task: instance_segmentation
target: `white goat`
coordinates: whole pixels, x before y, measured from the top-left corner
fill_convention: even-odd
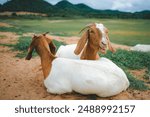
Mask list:
[[[57,58],[51,53],[51,49],[49,47],[50,43],[48,43],[45,36],[44,35],[40,35],[40,36],[33,37],[32,41],[30,45],[26,59],[30,61],[34,47],[41,58],[41,62],[45,80],[44,79],[45,88],[46,86],[48,92],[55,94],[62,94],[74,91],[83,94],[95,94],[101,97],[106,97],[115,95],[125,90],[129,87],[129,82],[125,74],[122,69],[121,69],[112,62],[109,60],[105,58],[101,58],[101,59],[96,61],[88,60],[79,60],[63,58]]]
[[[83,34],[81,38],[78,42],[78,44],[67,45],[65,46],[60,46],[56,54],[57,57],[67,58],[76,59],[80,59],[78,58],[89,60],[94,60],[99,59],[99,58],[98,52],[100,51],[102,53],[106,53],[107,44],[109,48],[113,53],[114,51],[114,50],[111,45],[110,42],[108,35],[108,31],[106,27],[102,24],[100,24],[94,23],[96,24],[91,24],[84,28],[83,30],[87,29],[87,31]]]
[[[131,48],[131,50],[136,51],[146,52],[150,52],[150,45],[138,44],[137,45]]]

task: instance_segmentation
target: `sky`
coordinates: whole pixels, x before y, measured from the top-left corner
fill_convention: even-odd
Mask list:
[[[74,4],[81,3],[83,3],[95,9],[99,9],[104,10],[106,9],[117,10],[129,12],[133,12],[145,10],[150,10],[150,0],[67,0],[70,2]],[[52,4],[56,4],[58,2],[62,0],[44,0],[47,1]],[[1,5],[2,4],[8,0],[0,0]]]

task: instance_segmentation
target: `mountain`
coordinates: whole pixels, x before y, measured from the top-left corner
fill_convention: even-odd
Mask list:
[[[73,4],[66,0],[63,0],[59,2],[55,5],[52,5],[44,0],[9,0],[9,1],[0,6],[0,10],[1,12],[6,11],[16,12],[19,11],[25,11],[29,12],[44,13],[46,14],[50,17],[64,17],[73,18],[77,17],[92,18],[121,18],[128,19],[126,18],[146,19],[150,19],[150,11],[145,11],[132,13],[128,12],[123,12],[116,10],[100,10],[94,9],[84,4]]]
[[[59,8],[62,9],[70,8],[68,9],[72,8],[76,8],[75,7],[73,4],[66,0],[63,0],[59,2],[54,6]]]
[[[89,12],[87,11],[91,11],[95,10],[90,7],[86,5],[81,3],[82,4],[79,4],[75,5],[77,9],[78,7],[79,10],[86,11]]]
[[[52,13],[56,15],[55,16],[70,17],[75,16],[73,17],[78,16],[87,17],[89,13],[95,13],[96,10],[95,10],[84,4],[77,4],[75,5],[66,0],[63,0],[59,2],[54,6],[55,11]]]
[[[80,8],[79,10],[75,5],[71,3],[66,0],[63,0],[59,2],[55,5],[54,6],[54,10],[53,15],[58,16],[65,17],[69,17],[73,15],[76,16],[80,16],[81,14]]]
[[[34,12],[43,13],[48,12],[53,9],[53,6],[49,3],[43,0],[11,0],[7,2],[2,5],[2,10],[0,11],[13,11],[11,12],[19,11],[23,11]]]

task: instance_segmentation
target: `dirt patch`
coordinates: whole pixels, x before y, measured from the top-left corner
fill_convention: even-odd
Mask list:
[[[1,36],[2,34],[2,38],[0,35],[0,39],[0,44],[15,44],[16,43],[19,36],[18,37],[15,33],[7,32],[0,32],[0,34]]]
[[[12,27],[12,26],[6,23],[0,22],[0,27]]]
[[[130,74],[131,72],[132,74],[137,76],[138,79],[143,80],[144,74],[145,76],[146,69],[142,69],[140,70],[130,70]]]
[[[89,100],[102,99],[100,100],[107,99],[111,99],[109,100],[115,99],[119,100],[118,99],[122,100],[127,99],[150,99],[150,91],[138,91],[129,89],[126,91],[119,94],[118,95],[107,98],[101,98],[95,95],[82,95],[74,92],[72,93],[60,95],[55,95],[48,93],[47,93],[46,89],[43,84],[43,74],[40,67],[40,59],[41,58],[37,57],[34,58],[29,61],[24,60],[24,58],[22,59],[17,58],[14,56],[18,53],[17,52],[11,51],[9,47],[4,46],[0,46],[0,97],[1,101],[3,99],[24,100],[28,99],[29,100],[33,99],[34,100],[44,99],[53,100],[65,100],[85,100],[85,99]],[[63,41],[66,41],[66,43],[74,43],[78,39],[80,38],[72,37],[67,37],[67,39],[64,37],[57,37],[57,36],[53,38]],[[17,40],[17,35],[16,35],[12,33],[4,33],[2,34],[7,36],[7,37],[5,41],[2,42],[5,43],[11,43],[11,39],[9,39],[11,36],[12,40]],[[138,75],[140,74],[134,73]]]
[[[114,49],[119,49],[130,50],[131,46],[122,45],[120,44],[116,44],[112,43],[112,47],[116,48]]]
[[[66,22],[66,20],[50,20],[49,23],[57,23],[62,22]],[[68,19],[67,22],[69,21]]]

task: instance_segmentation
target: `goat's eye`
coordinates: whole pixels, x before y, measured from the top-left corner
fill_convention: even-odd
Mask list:
[[[94,33],[95,32],[91,30],[90,33]]]

